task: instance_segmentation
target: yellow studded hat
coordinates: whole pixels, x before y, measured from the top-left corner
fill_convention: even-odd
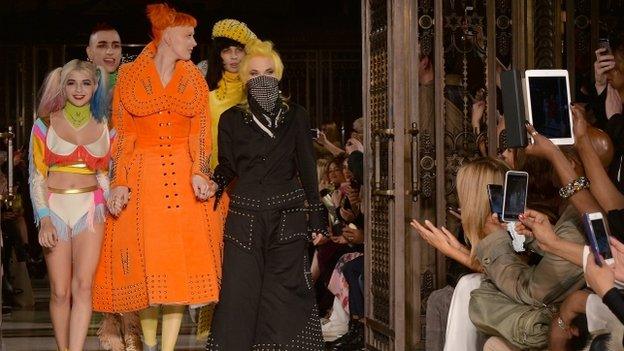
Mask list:
[[[246,24],[237,20],[233,19],[224,19],[217,22],[213,27],[212,34],[212,38],[219,37],[225,37],[236,41],[244,45],[246,45],[257,38],[255,34],[248,28]]]

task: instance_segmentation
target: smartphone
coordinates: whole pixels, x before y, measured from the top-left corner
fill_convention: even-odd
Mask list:
[[[605,52],[602,53],[602,55],[610,55],[612,54],[609,40],[608,38],[602,38],[598,39],[598,48],[602,48],[606,49]]]
[[[584,227],[590,246],[590,248],[593,254],[597,265],[602,266],[602,263],[599,258],[600,254],[607,264],[613,264],[613,258],[609,243],[607,227],[602,213],[598,212],[594,212],[592,213],[584,213],[583,220]]]
[[[505,182],[503,194],[502,220],[505,222],[514,222],[518,221],[518,216],[524,212],[526,207],[527,192],[528,186],[528,178],[529,176],[527,172],[517,171],[507,171],[505,177]]]
[[[314,129],[310,129],[310,135],[313,140],[317,140],[319,136],[320,130],[316,128],[312,128]]]
[[[487,189],[491,212],[497,214],[498,218],[502,218],[503,200],[503,186],[498,184],[488,184]]]
[[[358,181],[356,179],[352,179],[350,182],[350,187],[354,190],[358,190],[360,189],[360,185]]]

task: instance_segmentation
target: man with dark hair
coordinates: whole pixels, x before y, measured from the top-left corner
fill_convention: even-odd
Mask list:
[[[93,62],[98,66],[103,68],[108,73],[113,76],[114,79],[109,80],[112,87],[115,84],[117,71],[121,61],[122,48],[121,47],[121,40],[119,34],[115,28],[108,24],[104,23],[100,23],[94,27],[91,33],[86,51],[89,61]]]
[[[112,26],[106,23],[98,23],[92,30],[89,39],[88,45],[86,49],[88,60],[94,63],[103,70],[101,74],[108,73],[108,80],[110,88],[113,89],[116,82],[118,69],[121,63],[122,54],[121,41],[118,31]],[[142,348],[140,332],[139,319],[137,313],[113,314],[105,313],[98,334],[101,344],[104,349],[116,351],[129,350],[138,350]]]

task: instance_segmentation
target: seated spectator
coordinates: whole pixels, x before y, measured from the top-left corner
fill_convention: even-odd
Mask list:
[[[364,268],[363,246],[364,242],[364,218],[359,209],[360,197],[359,186],[363,181],[363,153],[354,151],[347,160],[345,176],[349,181],[347,188],[347,203],[351,204],[348,210],[351,214],[352,220],[341,219],[345,224],[340,235],[335,242],[348,245],[355,251],[341,255],[335,267],[328,285],[328,290],[332,292],[335,297],[333,310],[342,309],[349,315],[348,328],[347,332],[339,338],[335,340],[331,346],[330,350],[341,350],[362,349],[364,340],[364,331],[362,320],[364,312],[363,272]],[[335,329],[336,319],[333,312],[329,322],[323,326],[324,337],[328,338],[330,329]]]
[[[614,268],[617,273],[619,265],[624,266],[624,260],[618,254],[618,241],[612,238],[611,247],[615,257],[615,265],[610,268],[604,265],[602,274],[597,274],[596,267],[587,247],[558,238],[553,232],[544,216],[533,211],[529,211],[521,217],[522,224],[518,227],[521,231],[523,226],[530,227],[531,231],[524,234],[534,235],[540,248],[563,257],[579,266],[587,266],[585,276],[589,285],[600,291],[599,295],[591,294],[587,292],[575,292],[562,304],[559,315],[554,318],[551,327],[550,344],[551,350],[563,350],[568,348],[572,335],[570,327],[573,317],[587,312],[587,325],[590,332],[607,329],[620,341],[623,327],[600,299],[606,292],[604,286],[611,290],[612,286],[608,283],[603,285],[599,278],[611,280],[607,271]],[[616,238],[621,236],[624,220],[619,209],[624,209],[624,197],[609,179],[603,167],[605,163],[604,155],[597,155],[596,150],[609,153],[604,148],[596,147],[596,143],[591,138],[585,118],[584,108],[575,105],[572,110],[574,119],[575,146],[582,161],[583,167],[590,182],[583,183],[579,181],[572,166],[566,159],[562,152],[546,138],[538,134],[529,125],[528,130],[533,134],[534,143],[527,148],[528,152],[547,158],[553,164],[562,183],[583,185],[573,187],[573,191],[568,194],[571,202],[582,213],[603,211],[608,213],[612,233]],[[618,290],[612,290],[610,297],[618,297]],[[587,273],[593,269],[593,273]]]
[[[563,259],[533,247],[531,248],[542,255],[541,261],[535,266],[531,266],[511,248],[509,236],[490,212],[486,189],[486,184],[501,184],[507,167],[503,164],[487,158],[475,161],[462,167],[457,177],[457,188],[459,200],[462,210],[462,227],[473,248],[469,249],[458,243],[452,234],[444,228],[438,229],[427,220],[424,227],[414,220],[413,225],[424,238],[443,252],[477,271],[483,270],[487,278],[478,289],[471,292],[470,309],[470,317],[479,330],[489,335],[502,336],[517,347],[524,348],[546,346],[551,315],[548,305],[561,302],[566,295],[579,288],[583,283],[581,269]],[[571,242],[584,242],[584,238],[577,226],[578,215],[572,209],[568,209],[561,217],[557,225],[557,235],[568,237]],[[518,335],[516,330],[526,330],[524,334]]]

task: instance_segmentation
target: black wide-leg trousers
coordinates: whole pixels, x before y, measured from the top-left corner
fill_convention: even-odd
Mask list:
[[[219,302],[216,308],[210,335],[205,350],[223,351],[306,350],[324,350],[320,322],[314,296],[307,251],[308,239],[306,214],[304,209],[298,207],[282,210],[253,211],[233,208],[229,210],[224,233],[225,239],[222,283]]]

